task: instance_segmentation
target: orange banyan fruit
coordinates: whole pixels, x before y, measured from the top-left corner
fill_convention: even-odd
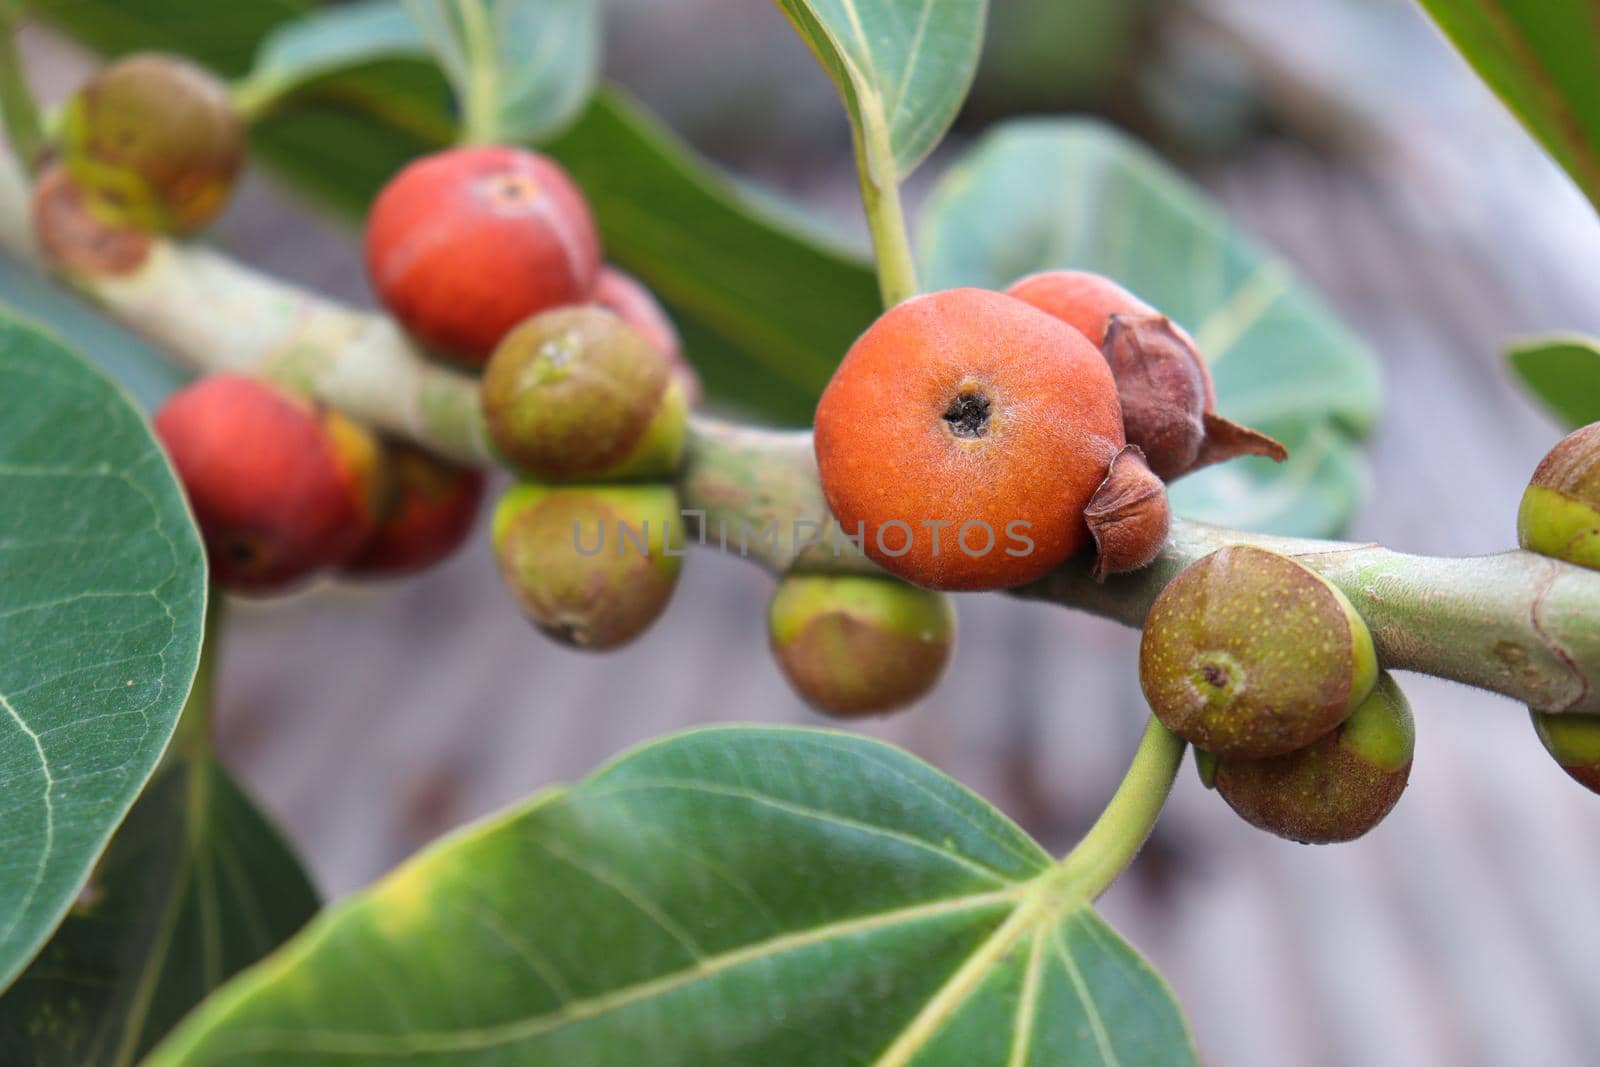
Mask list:
[[[1005,294],[966,288],[928,294],[904,302],[885,313],[854,343],[822,396],[815,420],[815,444],[824,494],[847,536],[860,537],[864,551],[885,569],[915,584],[942,590],[985,590],[1016,586],[1043,576],[1090,542],[1085,512],[1125,445],[1116,383],[1104,358],[1082,334],[1060,320]]]

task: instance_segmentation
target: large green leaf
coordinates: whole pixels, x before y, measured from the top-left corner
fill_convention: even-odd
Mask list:
[[[1531,393],[1568,427],[1574,429],[1600,420],[1600,343],[1584,337],[1563,337],[1528,341],[1513,348],[1509,355],[1510,366]]]
[[[87,892],[34,963],[0,1001],[0,1058],[32,1067],[123,1067],[145,1053],[212,989],[289,938],[315,914],[318,899],[292,851],[227,774],[207,753],[175,761],[159,772],[115,836]]]
[[[894,172],[874,174],[880,185],[895,181],[912,171],[939,142],[958,112],[971,85],[981,51],[988,0],[777,0],[839,89],[872,167],[882,164]]]
[[[476,132],[491,140],[527,141],[544,137],[569,122],[582,108],[594,87],[599,66],[600,36],[598,0],[405,0],[406,7],[430,44],[435,55],[455,89],[470,126],[480,110],[485,118]]]
[[[1173,486],[1174,505],[1189,517],[1285,533],[1326,536],[1339,530],[1359,504],[1366,486],[1365,466],[1355,440],[1369,428],[1380,410],[1380,388],[1374,359],[1281,262],[1256,247],[1209,201],[1151,152],[1109,127],[1083,120],[1035,119],[1006,123],[988,135],[939,183],[923,221],[924,276],[931,289],[969,284],[1002,289],[1023,275],[1049,268],[1088,268],[1114,277],[1190,329],[1211,362],[1221,413],[1279,437],[1293,449],[1288,464],[1243,460],[1198,473]]]
[[[1593,0],[1420,0],[1475,69],[1565,169],[1593,203],[1600,208],[1600,15]]]
[[[808,425],[817,397],[843,352],[879,311],[876,280],[866,261],[795,224],[795,212],[779,212],[757,201],[698,158],[649,115],[614,93],[602,92],[548,150],[573,171],[591,196],[609,256],[647,280],[670,304],[713,402],[791,425]],[[350,215],[358,217],[382,183],[409,159],[447,143],[455,128],[442,78],[417,62],[390,62],[376,69],[364,62],[360,69],[321,79],[285,107],[263,118],[254,137],[257,150],[306,190]],[[238,72],[267,31],[288,23],[301,6],[289,0],[243,0],[219,6],[214,0],[36,0],[36,9],[98,49],[170,48]]]
[[[888,745],[843,733],[778,728],[721,728],[685,734],[638,750],[578,785],[461,832],[321,919],[283,950],[218,992],[157,1049],[148,1066],[384,1063],[565,1067],[864,1064],[972,1067],[1030,1064],[1190,1065],[1197,1062],[1180,1013],[1161,979],[1074,894],[1039,847],[991,807],[933,769]]]
[[[53,931],[89,874],[89,870],[156,765],[195,675],[206,597],[204,560],[200,542],[178,485],[154,438],[126,396],[59,341],[0,314],[0,572],[0,797],[5,798],[0,845],[0,989],[9,984]]]

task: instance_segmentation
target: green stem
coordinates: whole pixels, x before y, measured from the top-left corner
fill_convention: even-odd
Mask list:
[[[46,141],[37,105],[27,84],[26,76],[15,41],[16,25],[20,15],[20,4],[7,0],[0,0],[0,117],[15,151],[30,173],[36,173],[43,161]]]
[[[499,140],[497,88],[498,74],[498,55],[489,17],[482,0],[460,0],[459,8],[463,24],[469,83],[464,92],[462,142],[470,144],[491,144]]]
[[[1051,894],[1053,899],[1074,902],[1094,899],[1101,895],[1131,863],[1148,838],[1170,794],[1187,745],[1152,716],[1127,773],[1113,797],[1095,824],[1058,866],[1052,878]]]
[[[1294,557],[1339,586],[1369,625],[1385,668],[1417,671],[1495,691],[1542,711],[1600,714],[1599,573],[1519,550],[1476,559],[1435,558],[1394,552],[1377,545],[1291,539],[1178,520],[1157,560],[1136,573],[1096,583],[1083,559],[1076,559],[1015,594],[1084,610],[1138,627],[1161,590],[1183,567],[1228,544],[1253,544]],[[173,358],[198,370],[255,374],[299,387],[357,418],[466,463],[494,464],[473,377],[427,359],[388,319],[367,314],[249,270],[208,249],[155,239],[144,264],[122,276],[74,276],[75,290],[116,320],[144,334]],[[774,525],[774,542],[750,541],[750,558],[772,573],[870,571],[873,565],[851,549],[836,554],[825,530],[831,519],[820,488],[810,434],[753,429],[696,416],[679,486],[684,508],[705,512],[712,531],[725,521],[737,551],[740,522],[758,532]],[[33,259],[26,183],[0,150],[0,246],[25,260]],[[822,532],[824,544],[798,551],[800,539]]]
[[[919,289],[892,152],[886,134],[877,131],[877,124],[864,120],[856,138],[856,160],[864,209],[872,238],[882,299],[885,307],[892,307],[916,294]]]

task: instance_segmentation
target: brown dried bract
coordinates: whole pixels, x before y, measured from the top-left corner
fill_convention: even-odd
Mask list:
[[[94,214],[83,192],[62,167],[53,164],[38,177],[33,194],[32,218],[36,240],[43,255],[52,268],[68,274],[101,277],[131,274],[142,266],[150,250],[151,236],[142,230],[110,225]]]
[[[1192,340],[1163,315],[1112,315],[1102,350],[1118,384],[1128,442],[1141,447],[1153,472],[1168,482],[1199,468],[1243,455],[1263,455],[1281,462],[1288,454],[1278,441],[1216,415],[1208,371]]]
[[[1084,518],[1099,550],[1092,576],[1101,582],[1110,574],[1136,570],[1150,563],[1164,546],[1170,525],[1170,511],[1163,482],[1152,470],[1140,448],[1130,444],[1115,457],[1103,482],[1084,511]]]

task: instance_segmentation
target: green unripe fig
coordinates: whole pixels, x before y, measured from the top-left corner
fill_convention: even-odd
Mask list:
[[[1407,785],[1413,757],[1416,731],[1406,698],[1385,671],[1368,697],[1334,732],[1293,753],[1266,759],[1219,756],[1215,766],[1215,787],[1231,807],[1250,824],[1287,839],[1309,844],[1325,844],[1353,840],[1371,830],[1392,810]]]
[[[507,460],[534,477],[548,481],[606,481],[667,478],[676,473],[685,441],[688,405],[682,377],[674,371],[669,357],[613,313],[595,306],[577,306],[541,313],[518,326],[502,342],[489,361],[482,381],[481,400],[492,440]]]
[[[913,703],[932,689],[944,671],[954,645],[957,621],[949,597],[887,577],[860,575],[792,575],[781,579],[769,609],[770,646],[783,672],[798,694],[819,711],[843,717],[886,713]]]
[[[203,69],[174,55],[138,54],[111,63],[83,86],[65,106],[62,122],[62,161],[88,196],[92,207],[108,224],[134,226],[144,230],[182,234],[199,229],[220,214],[238,178],[245,156],[245,132],[223,83]]]
[[[1592,569],[1600,569],[1600,423],[1595,423],[1571,433],[1554,447],[1539,464],[1521,502],[1518,517],[1519,544],[1525,549]]]
[[[602,650],[618,647],[641,635],[664,612],[676,587],[685,550],[676,491],[669,486],[652,485],[552,487],[521,484],[507,492],[498,503],[493,522],[493,540],[501,573],[528,618],[543,632],[562,643],[578,648]]]
[[[1281,755],[1306,746],[1336,728],[1370,693],[1379,672],[1369,629],[1344,595],[1324,578],[1291,558],[1253,546],[1237,545],[1214,552],[1182,571],[1158,596],[1147,619],[1140,650],[1140,676],[1146,699],[1165,726],[1198,747],[1222,755],[1261,758]]]
[[[1600,793],[1600,716],[1577,714],[1549,714],[1535,711],[1531,713],[1535,728],[1544,747],[1569,776],[1593,792]]]

